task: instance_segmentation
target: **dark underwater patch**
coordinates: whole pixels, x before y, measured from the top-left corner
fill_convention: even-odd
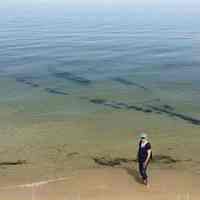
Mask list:
[[[81,85],[90,85],[92,82],[90,80],[86,79],[83,77],[78,76],[69,72],[57,72],[52,74],[57,78],[65,79],[68,80],[72,81]]]
[[[149,108],[142,107],[133,105],[129,105],[128,103],[122,102],[113,101],[109,101],[105,99],[90,99],[89,101],[94,104],[101,105],[115,109],[120,109],[131,110],[140,111],[146,113],[152,113],[153,111]]]
[[[154,106],[148,106],[155,111],[162,113],[168,114],[169,116],[176,117],[183,120],[195,125],[200,125],[200,120],[186,115],[179,113],[166,109]]]
[[[104,99],[90,99],[90,102],[96,104],[101,104],[99,105],[104,104],[107,102],[105,99]]]
[[[141,89],[145,90],[149,90],[149,89],[139,84],[125,79],[120,77],[115,77],[117,78],[113,78],[112,80],[120,83],[127,86],[135,86]]]
[[[108,101],[104,99],[90,99],[89,101],[94,104],[101,105],[112,108],[116,109],[120,109],[123,107],[117,104],[117,103],[112,101]]]
[[[173,107],[167,104],[162,105],[163,108],[169,110],[173,111],[175,109]]]
[[[183,120],[188,122],[194,125],[200,125],[200,120],[183,114],[175,112],[173,107],[169,105],[165,104],[160,107],[158,107],[150,105],[145,105],[141,106],[131,105],[127,103],[123,102],[111,101],[109,101],[105,99],[90,99],[89,101],[94,104],[101,105],[115,109],[119,109],[134,110],[139,112],[148,113],[163,114],[167,114],[172,117],[176,117]]]
[[[138,106],[131,105],[129,106],[128,104],[127,109],[132,109],[138,111],[143,111],[143,108]]]
[[[70,95],[68,93],[61,91],[51,88],[45,88],[44,90],[49,93],[51,94],[60,95]]]
[[[28,77],[24,77],[26,78],[16,78],[16,81],[23,84],[27,85],[33,88],[37,88],[41,86],[40,85],[34,82],[33,81],[31,77],[28,79]],[[44,88],[45,91],[51,94],[60,95],[69,95],[68,93],[61,91],[58,90],[53,88]]]
[[[30,79],[20,78],[16,78],[16,81],[24,84],[30,86],[34,88],[40,87],[40,85],[39,84],[34,82]]]

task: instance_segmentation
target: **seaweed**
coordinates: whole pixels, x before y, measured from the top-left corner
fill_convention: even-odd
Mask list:
[[[173,107],[167,104],[162,105],[163,108],[169,110],[173,111],[175,109]]]
[[[28,81],[24,82],[24,83],[30,86],[35,88],[40,86],[39,85],[39,84],[31,82],[32,81]]]
[[[108,103],[104,103],[104,105],[115,109],[121,109],[122,107],[116,104],[111,102],[106,102]]]
[[[59,95],[70,95],[68,93],[64,92],[51,88],[45,88],[44,90],[48,92],[49,93]]]
[[[34,88],[39,87],[39,84],[35,83],[31,80],[28,80],[24,78],[16,78],[16,81],[30,86]]]
[[[141,107],[133,105],[126,104],[128,103],[114,101],[110,101],[103,99],[90,99],[90,102],[96,104],[105,106],[116,109],[126,109],[130,110],[132,109],[138,111],[140,111],[146,113],[151,113],[154,111],[150,110],[152,109],[146,108]]]
[[[152,113],[153,112],[152,109],[140,107],[138,106],[131,105],[126,108],[131,109],[132,109],[136,111],[140,111],[144,113]]]
[[[27,81],[23,78],[16,78],[17,83],[18,82],[22,82],[23,83]]]
[[[145,113],[151,113],[162,114],[164,113],[170,115],[168,116],[176,117],[183,120],[193,124],[196,125],[200,125],[200,120],[186,115],[180,113],[174,112],[174,108],[171,106],[166,104],[161,107],[151,106],[153,105],[142,106],[130,105],[126,103],[122,102],[113,101],[109,101],[104,99],[90,99],[89,101],[92,103],[100,105],[102,105],[116,109],[125,109],[139,111]]]
[[[167,164],[171,164],[179,162],[181,162],[181,160],[175,159],[172,157],[168,155],[164,155],[161,154],[153,156],[152,162],[158,162],[156,163],[160,162],[159,163]]]
[[[167,114],[171,116],[176,117],[180,119],[184,120],[192,124],[196,125],[200,125],[200,120],[189,116],[187,116],[183,114],[172,111],[162,108],[150,105],[149,107],[158,112]]]
[[[122,165],[123,163],[127,163],[134,162],[134,159],[120,158],[116,158],[100,157],[92,157],[92,158],[96,164],[97,163],[99,165],[108,166],[112,167]]]
[[[96,104],[105,104],[107,101],[104,99],[90,99],[90,102]]]
[[[127,105],[127,109],[133,109],[137,111],[143,111],[143,108],[141,107],[136,106],[132,105],[128,106]]]
[[[134,84],[133,83],[133,82],[127,80],[119,77],[115,77],[117,78],[113,78],[112,80],[120,83],[126,85],[136,85]]]
[[[30,77],[30,80],[28,80],[25,78],[16,78],[16,81],[30,86],[34,88],[40,87],[40,85],[36,83],[34,83],[31,79]],[[52,94],[61,95],[68,95],[68,93],[61,91],[58,90],[53,88],[44,88],[45,91]]]
[[[104,99],[90,99],[90,102],[96,104],[100,105],[104,105],[104,106],[116,109],[122,109],[124,104],[120,103],[120,104],[117,102],[112,101],[108,101]]]
[[[100,165],[109,166],[114,167],[112,166],[120,165],[120,162],[115,160],[109,160],[104,157],[100,157],[102,158],[93,158],[93,159],[95,162],[96,163]]]
[[[112,80],[120,83],[127,86],[135,86],[141,89],[145,90],[149,90],[149,89],[137,83],[124,79],[120,77],[115,77],[117,78],[113,78]]]
[[[86,79],[82,77],[75,75],[69,72],[57,72],[52,74],[54,75],[54,76],[58,78],[69,80],[82,85],[87,85],[91,84],[91,80]]]
[[[151,113],[154,112],[150,109],[143,109],[143,112],[147,113]]]
[[[128,104],[123,102],[115,102],[115,104],[119,106],[123,106],[127,108],[128,106]]]
[[[118,166],[122,166],[124,164],[131,164],[135,162],[136,164],[138,161],[138,159],[129,158],[117,157],[113,158],[109,156],[99,156],[101,157],[96,156],[91,158],[93,159],[93,161],[99,165],[113,167]],[[163,155],[161,154],[153,156],[152,160],[152,163],[161,164],[175,164],[179,162],[186,161],[184,160],[179,160],[172,157],[168,155]]]
[[[0,162],[0,166],[2,166],[7,165],[5,166],[10,165],[20,165],[27,164],[27,161],[25,160],[19,160],[15,161],[10,161]]]
[[[75,156],[80,154],[77,152],[70,152],[72,153],[68,153],[67,156],[70,157]]]

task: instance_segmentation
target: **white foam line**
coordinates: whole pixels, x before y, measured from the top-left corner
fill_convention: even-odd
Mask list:
[[[20,188],[28,188],[37,187],[43,185],[49,184],[50,183],[54,183],[56,182],[68,180],[74,177],[75,175],[68,177],[63,177],[55,179],[52,179],[44,181],[37,182],[26,184],[17,185],[4,187],[1,187],[0,190],[6,190]]]

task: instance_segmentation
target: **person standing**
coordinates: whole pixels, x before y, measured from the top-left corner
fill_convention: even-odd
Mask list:
[[[144,184],[147,186],[149,185],[148,181],[147,168],[150,161],[152,157],[152,151],[150,142],[148,140],[147,134],[143,133],[140,136],[139,146],[138,153],[138,159],[139,169],[139,173],[142,178]]]

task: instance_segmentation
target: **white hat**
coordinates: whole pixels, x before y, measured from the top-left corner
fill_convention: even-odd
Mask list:
[[[143,133],[140,134],[140,138],[143,138],[147,139],[148,138],[147,134],[143,132]]]

